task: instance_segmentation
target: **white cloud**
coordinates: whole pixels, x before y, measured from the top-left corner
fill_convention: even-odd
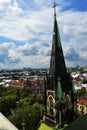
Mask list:
[[[30,38],[34,38],[38,36],[38,33],[43,32],[47,32],[49,26],[43,23],[49,22],[47,18],[47,15],[50,15],[50,11],[48,8],[48,11],[44,9],[45,10],[41,10],[41,12],[34,11],[30,11],[30,10],[25,14],[26,13],[21,10],[23,9],[21,9],[15,6],[18,6],[16,5],[14,6],[11,6],[10,11],[8,11],[8,13],[4,11],[5,14],[4,15],[1,21],[0,22],[0,29],[1,27],[0,35],[6,37],[16,40],[21,40],[19,41],[25,40],[29,40]]]
[[[24,9],[22,3],[24,3],[24,1],[18,0],[0,0],[0,18],[1,16],[0,23],[0,36],[15,40],[16,41],[24,42],[24,44],[18,45],[14,42],[4,43],[0,44],[0,50],[1,58],[6,55],[8,55],[7,56],[0,65],[4,65],[4,61],[6,65],[7,63],[7,67],[9,67],[9,62],[8,64],[7,59],[10,63],[10,68],[14,63],[16,68],[19,67],[17,68],[24,66],[34,67],[43,66],[49,66],[51,44],[52,44],[53,21],[53,12],[52,8],[47,5],[49,5],[53,3],[49,0],[48,1],[49,4],[46,4],[46,1],[40,1],[38,0],[32,1],[37,3],[36,5],[40,6],[39,11],[35,8],[36,9],[29,9],[31,8]],[[65,56],[67,53],[69,49],[70,51],[70,48],[74,48],[74,49],[83,61],[81,61],[83,65],[87,62],[87,30],[86,26],[87,22],[87,12],[81,12],[70,10],[65,11],[61,11],[61,8],[62,10],[64,6],[66,6],[63,0],[61,0],[57,9],[57,14],[58,22],[60,33],[62,43],[64,54]],[[70,64],[76,64],[76,61],[72,63],[66,59],[66,63]],[[25,4],[24,6],[29,6]],[[61,2],[62,3],[64,4],[62,6]],[[33,42],[31,44],[30,40],[31,41]],[[43,6],[40,5],[43,4]],[[34,40],[37,39],[36,41]]]
[[[86,43],[87,39],[87,30],[86,26],[87,20],[87,12],[81,12],[69,10],[69,11],[60,12],[60,15],[58,19],[59,21],[59,26],[61,33],[60,31],[62,43],[65,56],[67,52],[67,50],[71,49],[69,48],[74,48],[74,49],[79,55],[81,59],[79,59],[77,59],[77,63],[75,60],[75,63],[74,62],[69,64],[77,64],[82,65],[80,66],[85,66],[86,63],[87,65],[87,56],[86,58],[87,52],[87,41]],[[73,55],[74,51],[73,53],[72,51],[72,57]],[[78,60],[79,60],[79,64],[78,61]]]

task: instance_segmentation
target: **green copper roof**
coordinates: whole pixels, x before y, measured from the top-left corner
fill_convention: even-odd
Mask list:
[[[71,81],[72,81],[72,85],[73,93],[75,93],[75,87],[73,82],[73,78]]]
[[[62,98],[63,97],[61,84],[60,82],[60,78],[58,76],[58,83],[57,88],[57,92],[59,100],[60,102]]]

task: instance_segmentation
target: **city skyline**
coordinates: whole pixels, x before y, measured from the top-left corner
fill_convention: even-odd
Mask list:
[[[52,41],[53,29],[53,22],[54,20],[53,15],[53,11],[52,7],[54,2],[51,0],[32,0],[32,2],[29,1],[31,0],[0,0],[0,19],[1,17],[0,24],[0,67],[1,69],[6,68],[6,69],[15,68],[32,67],[30,68],[44,68],[49,67],[51,52]],[[70,67],[78,65],[82,66],[86,66],[87,64],[87,30],[86,26],[87,20],[87,0],[80,1],[78,0],[58,0],[60,1],[55,0],[55,1],[58,5],[56,10],[58,23],[63,50],[67,68],[68,66]]]

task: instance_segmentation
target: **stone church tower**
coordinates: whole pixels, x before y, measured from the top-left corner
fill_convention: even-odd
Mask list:
[[[63,52],[60,37],[57,21],[56,16],[56,6],[54,3],[54,25],[53,36],[52,47],[51,54],[50,65],[49,72],[44,79],[44,84],[43,97],[44,101],[45,109],[43,113],[43,118],[46,124],[53,126],[59,125],[63,125],[61,124],[72,122],[72,119],[73,121],[75,115],[74,114],[74,95],[73,90],[72,79],[70,75],[70,73],[68,73],[66,67]]]

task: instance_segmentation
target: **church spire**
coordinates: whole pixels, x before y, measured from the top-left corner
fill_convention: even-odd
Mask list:
[[[51,56],[50,65],[49,74],[47,74],[45,79],[44,86],[44,90],[43,94],[45,98],[44,99],[45,103],[44,120],[46,124],[47,122],[50,127],[50,123],[53,127],[56,126],[58,122],[58,126],[65,122],[69,122],[70,120],[74,119],[74,113],[72,117],[72,111],[74,107],[73,106],[74,102],[72,84],[70,75],[67,71],[64,58],[61,42],[60,37],[57,21],[56,16],[56,6],[57,6],[54,2],[54,7],[53,5],[54,11],[54,21],[53,38],[52,45]],[[68,110],[71,115],[69,113],[69,117],[67,114]],[[62,119],[64,120],[61,120]]]
[[[55,76],[55,85],[57,85],[57,80],[59,76],[60,78],[61,79],[65,74],[66,76],[66,67],[65,63],[64,58],[62,47],[60,37],[58,26],[56,18],[56,6],[57,6],[54,2],[54,7],[53,5],[54,11],[54,26],[53,35],[52,48],[51,53],[50,68],[50,73],[54,78]]]

